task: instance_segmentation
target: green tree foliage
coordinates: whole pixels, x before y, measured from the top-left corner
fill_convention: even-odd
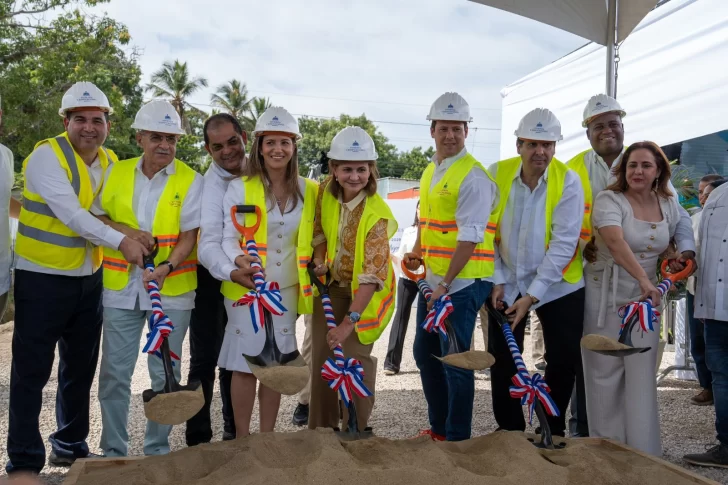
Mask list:
[[[402,178],[414,180],[419,180],[421,177],[424,170],[430,162],[435,152],[434,147],[429,147],[423,152],[422,147],[416,147],[411,150],[400,154],[399,161],[399,165],[405,167]]]
[[[181,118],[183,127],[188,134],[192,134],[192,130],[190,122],[188,118],[188,112],[200,112],[200,110],[189,103],[187,98],[202,88],[208,86],[208,80],[202,77],[193,77],[190,75],[187,63],[176,60],[173,62],[165,62],[160,69],[152,74],[151,78],[152,82],[145,87],[145,90],[152,92],[153,96],[168,98],[177,111]]]
[[[396,148],[363,113],[359,118],[343,114],[337,119],[324,119],[305,117],[299,118],[299,126],[303,137],[298,146],[299,160],[299,172],[304,176],[308,174],[310,168],[320,160],[321,152],[328,152],[333,138],[340,130],[348,126],[358,126],[365,130],[373,138],[378,155],[378,160],[377,164],[381,177],[400,177],[405,170],[398,164],[398,156]]]
[[[94,0],[79,1],[71,0],[0,0],[0,93],[3,105],[3,142],[14,152],[16,172],[21,169],[22,160],[29,155],[38,141],[61,133],[64,129],[58,113],[63,93],[76,81],[91,81],[104,91],[115,110],[112,120],[112,129],[106,144],[122,158],[138,155],[139,151],[130,128],[135,114],[142,103],[141,72],[137,62],[137,50],[127,47],[130,37],[125,26],[107,17],[93,17],[79,11],[80,6],[91,6],[102,2]],[[53,20],[47,22],[28,20],[27,12],[41,13],[55,8],[60,10]]]
[[[219,86],[215,94],[211,95],[211,101],[212,105],[233,116],[242,124],[244,121],[244,116],[250,112],[251,104],[252,100],[248,98],[248,92],[246,84],[238,80],[233,79],[226,84]]]
[[[243,129],[251,134],[255,127],[258,119],[271,105],[269,98],[261,97],[254,97],[251,101],[246,112],[241,121]]]

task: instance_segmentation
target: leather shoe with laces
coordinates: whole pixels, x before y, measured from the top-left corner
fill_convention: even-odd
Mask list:
[[[706,406],[713,405],[714,401],[713,400],[713,394],[712,390],[706,389],[702,389],[700,393],[690,398],[690,403],[699,406]]]
[[[717,467],[728,468],[728,446],[722,444],[718,444],[707,449],[705,453],[691,454],[684,455],[683,459],[689,463],[700,466]]]

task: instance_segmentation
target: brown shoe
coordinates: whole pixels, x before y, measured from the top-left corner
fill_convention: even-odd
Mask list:
[[[690,400],[691,404],[701,406],[706,406],[713,405],[714,401],[713,400],[713,395],[712,390],[703,389],[700,393],[694,396]]]

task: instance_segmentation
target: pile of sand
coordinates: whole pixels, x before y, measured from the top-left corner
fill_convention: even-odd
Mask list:
[[[340,442],[331,430],[306,430],[301,432],[257,434],[240,440],[216,443],[189,448],[168,455],[132,461],[120,466],[93,467],[79,478],[77,485],[140,485],[173,483],[177,485],[308,484],[384,485],[389,484],[415,485],[468,484],[621,485],[680,485],[694,482],[640,455],[589,442],[569,441],[563,450],[544,450],[534,447],[521,432],[500,432],[462,442],[434,442],[425,437],[412,440],[391,440],[380,438],[351,442]]]

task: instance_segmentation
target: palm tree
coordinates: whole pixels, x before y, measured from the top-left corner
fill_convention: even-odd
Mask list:
[[[211,95],[211,104],[225,111],[237,119],[242,122],[244,116],[250,109],[251,101],[248,97],[248,92],[246,84],[234,79],[225,84],[218,87],[216,94]]]
[[[258,119],[271,105],[269,98],[265,98],[253,97],[249,104],[248,113],[243,116],[243,128],[250,134],[255,128]]]
[[[180,63],[178,59],[173,62],[175,63],[165,62],[160,70],[153,73],[151,79],[152,82],[145,86],[145,91],[152,91],[155,97],[162,97],[171,98],[170,101],[177,111],[181,118],[183,127],[188,134],[191,134],[191,127],[186,115],[187,110],[200,111],[185,100],[191,95],[202,88],[208,86],[208,80],[202,77],[191,77],[186,62]]]

